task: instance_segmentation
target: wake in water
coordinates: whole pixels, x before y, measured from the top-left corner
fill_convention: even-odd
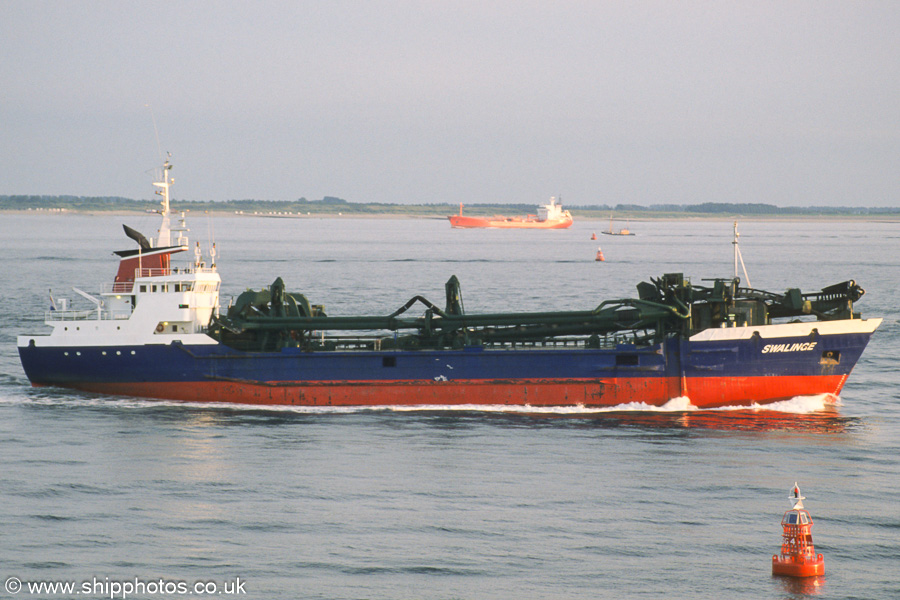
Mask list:
[[[38,396],[0,397],[0,403],[14,404],[19,403],[54,405],[59,404],[80,404],[88,406],[113,406],[127,408],[178,407],[226,409],[237,411],[262,411],[289,412],[305,414],[347,414],[371,412],[455,412],[516,413],[534,415],[592,415],[608,413],[642,413],[755,412],[766,411],[802,415],[830,411],[841,404],[840,398],[832,394],[802,396],[767,404],[753,404],[749,406],[730,406],[702,409],[692,404],[688,396],[675,397],[660,407],[640,402],[625,403],[610,407],[562,406],[521,406],[464,404],[451,406],[438,405],[340,406],[304,406],[256,405],[215,402],[185,402],[166,400],[101,396],[77,393],[62,395],[42,393]]]
[[[840,397],[833,394],[819,394],[810,396],[800,396],[785,400],[763,405],[754,403],[751,407],[723,407],[717,410],[740,410],[771,411],[798,414],[809,414],[832,410],[841,405],[841,401]]]
[[[689,397],[684,396],[674,398],[661,406],[655,406],[640,402],[626,403],[610,407],[566,406],[562,407],[487,405],[460,405],[452,406],[430,405],[371,407],[353,407],[349,411],[392,411],[397,412],[434,411],[497,412],[503,413],[589,415],[607,413],[637,412],[642,413],[716,412],[725,411],[748,411],[752,412],[767,411],[796,414],[810,414],[829,410],[840,405],[840,398],[831,394],[820,394],[811,396],[799,396],[786,400],[763,405],[754,403],[750,406],[728,406],[706,409],[702,409],[692,404]],[[326,409],[329,413],[335,409]],[[323,409],[314,407],[318,411]]]
[[[516,420],[517,423],[532,423],[535,418],[544,423],[556,419],[596,427],[611,427],[628,426],[659,429],[703,429],[723,431],[790,431],[808,433],[843,433],[858,423],[858,419],[843,416],[834,409],[841,404],[839,397],[829,394],[797,397],[771,404],[746,406],[729,406],[712,409],[701,409],[693,405],[688,397],[677,397],[659,407],[636,402],[605,408],[579,406],[547,407],[495,405],[464,405],[450,406],[434,405],[358,407],[312,407],[232,404],[219,402],[195,403],[108,396],[57,390],[50,388],[21,388],[15,394],[0,393],[0,404],[53,409],[65,408],[68,412],[79,409],[107,411],[145,411],[149,414],[163,413],[180,419],[187,414],[219,413],[225,418],[253,418],[280,415],[284,418],[351,415],[387,415],[398,413],[428,417],[440,416],[474,419],[504,416],[530,420]]]
[[[637,411],[650,412],[683,412],[706,411],[712,412],[721,411],[768,411],[798,414],[809,414],[829,410],[840,405],[840,398],[832,394],[818,394],[809,396],[799,396],[786,400],[765,404],[754,403],[749,406],[726,406],[714,408],[702,409],[695,406],[691,403],[690,398],[685,396],[674,398],[659,408],[642,403],[630,403],[599,410],[603,412]]]

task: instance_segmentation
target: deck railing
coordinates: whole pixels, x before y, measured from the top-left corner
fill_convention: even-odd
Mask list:
[[[199,273],[216,273],[216,268],[200,266],[191,266],[189,267],[159,268],[147,268],[135,269],[135,279],[140,278],[172,276],[175,275],[191,275]],[[123,282],[102,283],[100,292],[103,294],[131,294],[134,290],[134,282],[129,281]]]
[[[85,310],[60,310],[48,311],[44,313],[44,322],[78,321],[101,320],[126,320],[130,318],[131,312],[126,310],[110,311],[102,308],[99,312],[97,309],[89,309]]]
[[[101,293],[128,294],[132,293],[134,282],[116,282],[114,283],[105,283],[101,284]]]
[[[97,320],[98,316],[98,309],[89,309],[87,310],[55,310],[45,312],[45,321],[64,321],[87,320]],[[104,318],[105,312],[100,311],[101,318]],[[107,315],[105,318],[109,318]]]
[[[212,273],[216,272],[216,267],[208,267],[203,264],[199,266],[194,266],[162,268],[143,268],[135,269],[135,278],[148,277],[156,277],[183,274]]]

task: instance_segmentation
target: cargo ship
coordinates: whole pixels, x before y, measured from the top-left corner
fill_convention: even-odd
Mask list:
[[[539,206],[537,214],[509,217],[498,215],[491,217],[475,217],[463,215],[463,205],[460,204],[459,214],[447,216],[453,228],[509,228],[532,229],[565,229],[572,225],[573,219],[568,210],[562,210],[561,202],[552,196],[547,204]]]
[[[529,407],[612,407],[635,402],[654,407],[687,397],[694,407],[755,406],[803,395],[839,394],[881,319],[862,319],[853,306],[865,293],[854,281],[845,281],[808,294],[794,288],[777,294],[743,286],[737,275],[699,286],[675,272],[637,284],[637,297],[605,301],[588,310],[470,314],[465,312],[456,276],[446,282],[444,307],[416,295],[387,315],[333,316],[301,294],[288,292],[280,278],[264,290],[243,292],[223,312],[219,306],[220,277],[216,269],[214,244],[205,255],[197,244],[191,254],[183,212],[179,219],[169,207],[170,165],[167,161],[156,185],[163,198],[159,234],[153,240],[126,226],[125,233],[137,247],[120,251],[117,275],[95,295],[75,289],[89,305],[81,310],[60,299],[44,317],[50,333],[18,336],[17,344],[24,371],[34,386],[55,386],[98,393],[181,401],[313,406],[402,406],[515,405]],[[178,255],[190,257],[177,265]]]

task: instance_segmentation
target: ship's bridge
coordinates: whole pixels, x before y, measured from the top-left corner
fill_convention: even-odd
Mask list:
[[[207,264],[198,243],[194,252],[194,260],[181,266],[172,266],[171,255],[187,251],[189,247],[185,234],[187,230],[182,213],[180,226],[172,229],[177,234],[173,245],[166,217],[159,238],[149,240],[135,230],[123,225],[126,235],[138,243],[139,248],[114,252],[121,258],[114,281],[101,286],[100,299],[76,289],[77,293],[93,303],[96,308],[85,310],[68,310],[68,302],[61,299],[62,311],[55,307],[45,315],[45,322],[54,328],[54,334],[77,335],[86,331],[98,333],[128,332],[143,337],[163,335],[202,333],[218,309],[219,292],[221,280],[215,266],[215,244],[210,247]],[[83,321],[95,321],[91,327],[81,327]]]
[[[193,266],[182,268],[158,269],[143,269],[136,272],[132,282],[115,282],[104,285],[101,290],[107,319],[124,320],[135,319],[146,322],[146,326],[151,326],[155,334],[196,333],[203,329],[217,310],[221,279],[214,267]]]

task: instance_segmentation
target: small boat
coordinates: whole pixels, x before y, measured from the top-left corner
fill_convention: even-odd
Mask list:
[[[626,227],[616,231],[613,230],[613,219],[611,215],[610,220],[609,231],[602,231],[601,233],[608,235],[631,236],[636,235],[627,228],[627,220],[626,223]]]
[[[547,204],[539,206],[538,215],[530,214],[523,216],[517,216],[509,217],[498,215],[491,217],[478,217],[464,216],[462,212],[463,206],[461,203],[459,214],[447,216],[453,228],[506,228],[539,229],[562,229],[570,227],[574,221],[568,210],[563,210],[561,204],[555,197],[551,197]]]

